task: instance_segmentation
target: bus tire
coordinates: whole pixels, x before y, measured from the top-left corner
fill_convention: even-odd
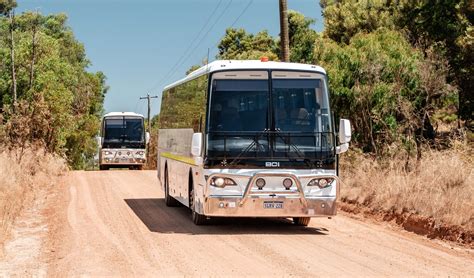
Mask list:
[[[193,207],[192,212],[192,219],[194,224],[197,225],[203,225],[207,224],[207,217],[203,215],[196,212],[195,211]]]
[[[190,173],[189,184],[189,206],[191,210],[192,216],[192,220],[195,225],[203,225],[207,224],[207,217],[203,215],[196,212],[194,202],[195,199],[194,188],[191,174]]]
[[[109,170],[109,167],[104,165],[100,165],[99,168],[101,171],[105,170]]]
[[[309,223],[311,219],[310,217],[294,217],[293,220],[294,224],[298,226],[304,226],[304,227],[308,226]]]
[[[171,196],[169,194],[169,189],[168,172],[166,167],[165,169],[165,179],[164,184],[165,202],[166,206],[170,207],[174,207],[178,206],[178,201]]]

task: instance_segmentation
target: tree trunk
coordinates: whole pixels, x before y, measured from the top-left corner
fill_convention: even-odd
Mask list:
[[[10,50],[11,66],[12,86],[12,90],[13,102],[14,110],[17,103],[17,87],[16,79],[15,58],[15,53],[14,49],[15,45],[14,40],[14,20],[15,18],[14,11],[9,12],[10,24]]]
[[[29,90],[31,90],[33,86],[34,74],[34,69],[36,57],[36,38],[37,32],[38,18],[37,20],[38,14],[36,14],[34,20],[32,28],[32,53],[30,66],[29,85]]]

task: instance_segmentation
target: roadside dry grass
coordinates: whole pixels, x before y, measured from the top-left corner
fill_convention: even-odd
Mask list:
[[[20,159],[20,150],[0,152],[0,256],[5,242],[9,237],[11,228],[15,220],[26,207],[33,202],[39,192],[46,189],[53,184],[60,175],[66,171],[66,164],[64,160],[50,154],[46,154],[41,150],[27,149],[23,151]]]
[[[341,189],[341,196],[343,201],[376,211],[394,213],[399,215],[405,213],[418,215],[427,219],[432,219],[436,225],[450,225],[458,226],[467,231],[474,231],[474,162],[471,148],[455,148],[448,151],[431,151],[425,152],[417,167],[410,171],[406,171],[406,162],[402,159],[393,159],[389,161],[381,162],[367,156],[353,153],[343,159],[342,170],[344,183]]]

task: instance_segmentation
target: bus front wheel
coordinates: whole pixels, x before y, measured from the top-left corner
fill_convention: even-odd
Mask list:
[[[191,210],[193,223],[196,225],[203,225],[207,224],[207,217],[203,215],[196,212],[194,202],[195,202],[195,198],[194,189],[192,184],[192,180],[190,178],[190,183],[191,183],[190,187],[189,196],[189,206]]]
[[[203,215],[198,213],[193,209],[192,210],[192,219],[194,224],[197,225],[205,225],[207,222],[207,217]]]
[[[311,219],[310,217],[294,217],[293,220],[294,224],[298,226],[304,226],[304,227],[308,226],[309,223]]]

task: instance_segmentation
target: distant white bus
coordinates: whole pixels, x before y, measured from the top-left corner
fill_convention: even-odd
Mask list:
[[[339,189],[338,166],[338,155],[348,149],[351,133],[349,120],[340,120],[338,137],[329,105],[328,83],[325,70],[319,66],[291,63],[267,62],[263,61],[215,61],[191,73],[185,78],[165,87],[162,98],[158,150],[158,176],[165,194],[166,205],[173,206],[180,203],[191,208],[194,224],[203,224],[211,217],[276,217],[293,218],[295,224],[307,226],[311,217],[335,215]]]
[[[99,166],[100,170],[107,170],[111,168],[125,168],[141,170],[146,162],[146,146],[149,139],[149,135],[144,128],[144,118],[141,114],[137,114],[132,112],[113,112],[105,115],[102,120],[101,133],[98,141],[99,147]]]

